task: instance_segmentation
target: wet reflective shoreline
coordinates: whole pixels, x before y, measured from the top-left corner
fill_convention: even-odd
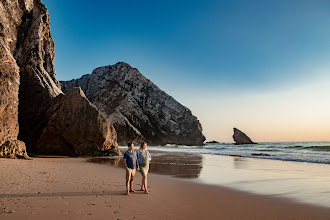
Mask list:
[[[152,160],[150,164],[150,168],[149,172],[158,174],[174,176],[175,177],[191,179],[198,178],[203,167],[202,162],[203,164],[203,159],[202,155],[197,154],[183,153],[172,153],[164,152],[150,151],[152,156]],[[104,164],[112,166],[124,168],[124,161],[122,157],[101,157],[99,158],[91,158],[86,162],[90,162]]]
[[[192,153],[160,151],[150,150],[152,158],[150,166],[150,172],[158,174],[168,175],[194,181],[202,184],[223,186],[256,194],[276,196],[288,198],[299,202],[322,206],[330,208],[330,165],[313,163],[284,161],[276,160],[259,159],[244,157],[238,157]],[[104,157],[100,158],[89,158],[89,162],[99,163],[124,168],[122,157]]]

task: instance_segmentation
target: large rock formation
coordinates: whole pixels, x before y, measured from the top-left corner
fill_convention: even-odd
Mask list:
[[[42,132],[37,145],[39,153],[51,154],[55,153],[58,154],[75,156],[80,155],[107,155],[120,154],[116,140],[117,139],[115,130],[112,124],[100,114],[97,108],[89,102],[80,88],[73,88],[67,95],[60,94],[53,102],[46,114],[47,124]]]
[[[47,10],[40,0],[36,0],[31,10],[25,9],[20,26],[18,28],[16,48],[14,55],[20,70],[21,82],[20,87],[19,98],[20,102],[19,107],[19,119],[20,129],[19,138],[25,142],[30,152],[35,152],[38,139],[45,124],[45,114],[50,106],[53,99],[58,95],[62,93],[57,80],[54,65],[55,52],[54,51],[54,42],[50,30],[49,15]]]
[[[9,157],[27,157],[25,150],[25,144],[17,139],[19,130],[18,123],[18,94],[20,81],[19,68],[13,55],[16,51],[18,42],[17,37],[19,33],[19,29],[25,9],[27,8],[31,10],[33,3],[24,1],[0,1],[0,156]]]
[[[28,152],[44,152],[41,145],[46,143],[38,139],[42,136],[43,140],[47,139],[46,132],[50,125],[60,129],[62,125],[56,125],[56,121],[53,116],[61,117],[68,113],[63,105],[58,105],[59,100],[66,100],[71,98],[65,98],[56,79],[56,74],[54,66],[54,42],[50,30],[49,15],[47,10],[40,0],[13,0],[11,1],[0,1],[0,95],[0,148],[1,156],[8,156],[9,152],[17,152],[18,156],[22,155],[25,148],[24,143],[17,140],[18,129],[19,131],[19,138],[26,143]],[[93,126],[109,130],[101,132],[105,138],[98,138],[85,144],[98,149],[102,148],[108,150],[115,146],[115,133],[107,121],[100,118],[101,116],[95,113],[90,117],[96,117],[92,119],[95,125]],[[71,120],[78,124],[74,128],[84,125],[85,122],[79,121],[80,113],[84,113],[77,103],[78,109],[72,109],[73,112],[78,111],[73,117],[78,117]],[[82,133],[78,132],[75,136],[76,142],[71,139],[69,143],[79,143],[78,139],[85,140],[89,139]],[[54,132],[50,140],[54,141],[58,138],[58,143],[63,140],[62,133]],[[87,112],[91,112],[95,110],[95,106],[87,105],[83,109]],[[57,111],[49,117],[55,106],[61,106],[61,111]],[[58,149],[52,152],[47,144],[47,153],[57,153]],[[75,148],[75,152],[83,152],[87,152],[84,150],[80,151]],[[55,98],[60,95],[62,98]],[[87,147],[80,145],[84,149]],[[64,145],[65,150],[68,147]]]
[[[238,129],[237,128],[233,128],[234,132],[233,138],[235,142],[236,145],[249,144],[258,144],[254,142],[247,136],[247,135]]]
[[[101,113],[113,123],[118,135],[118,143],[125,146],[127,142],[134,141],[138,142],[146,141],[151,145],[180,144],[189,145],[202,145],[205,139],[202,133],[202,127],[196,117],[192,115],[191,111],[187,108],[179,103],[173,98],[160,89],[153,83],[142,75],[138,70],[125,63],[120,62],[114,65],[106,66],[95,69],[92,74],[88,74],[83,76],[79,79],[63,82],[61,82],[63,91],[68,92],[74,87],[80,86],[89,100],[98,107]]]

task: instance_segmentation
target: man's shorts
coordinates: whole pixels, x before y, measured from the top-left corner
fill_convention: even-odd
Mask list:
[[[130,169],[129,167],[127,171],[126,169],[126,180],[133,180],[134,178],[135,172],[136,174],[136,169]]]

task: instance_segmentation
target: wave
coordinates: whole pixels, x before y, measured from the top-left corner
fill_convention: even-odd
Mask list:
[[[298,149],[304,150],[302,149],[306,150],[321,151],[330,151],[330,146],[291,146],[287,147],[284,148],[288,149],[296,149],[300,150]]]
[[[330,151],[330,146],[312,146],[310,147],[306,147],[306,149],[311,149],[315,151]]]
[[[281,150],[277,149],[255,149],[254,151],[268,152],[283,152]]]

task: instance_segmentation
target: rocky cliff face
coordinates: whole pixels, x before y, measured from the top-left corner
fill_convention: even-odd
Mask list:
[[[80,88],[74,88],[66,95],[61,94],[55,98],[51,106],[46,113],[46,117],[47,123],[42,132],[37,145],[39,153],[48,154],[55,154],[75,156],[86,155],[117,155],[121,153],[118,149],[116,132],[112,124],[100,114],[97,108],[89,102]]]
[[[38,153],[38,150],[43,152],[40,137],[45,138],[45,128],[51,123],[47,120],[55,119],[49,116],[50,109],[61,99],[56,96],[64,96],[56,79],[56,74],[54,66],[54,42],[50,30],[49,15],[47,10],[40,0],[14,0],[12,1],[0,1],[0,80],[0,114],[0,146],[4,145],[0,150],[0,156],[4,156],[10,152],[18,152],[18,156],[22,154],[25,148],[24,143],[17,140],[17,135],[19,130],[19,139],[25,142],[28,151]],[[115,140],[113,135],[106,135],[106,140],[97,139],[100,147],[111,149],[114,145]],[[110,130],[103,133],[113,132],[104,120],[99,120],[99,115],[93,114],[95,126]],[[62,136],[57,133],[52,133],[52,140],[57,138],[62,140]],[[78,132],[75,138],[78,139],[86,140],[86,137],[81,138],[82,133]],[[61,106],[62,114],[66,114],[65,108]],[[56,115],[61,118],[61,112],[57,112]],[[85,108],[90,110],[95,107],[89,106]],[[75,114],[77,120],[81,116]],[[53,152],[47,150],[48,154]],[[83,122],[79,123],[82,127]],[[12,149],[10,148],[12,140]],[[95,146],[95,143],[89,146]],[[81,112],[78,108],[77,112]]]
[[[89,100],[98,107],[101,113],[112,122],[117,132],[119,144],[124,145],[131,141],[139,142],[146,141],[152,145],[178,144],[191,145],[201,145],[206,140],[202,133],[202,127],[196,117],[192,115],[191,111],[176,101],[175,99],[168,95],[149,80],[144,77],[138,70],[125,63],[120,62],[116,64],[95,69],[92,74],[85,75],[79,79],[63,82],[61,82],[63,91],[68,92],[74,87],[80,86]]]
[[[233,138],[235,142],[236,145],[249,144],[258,144],[254,142],[247,136],[247,135],[238,129],[237,128],[233,128],[234,132]]]
[[[18,31],[24,15],[24,11],[31,10],[34,2],[26,1],[0,1],[0,77],[0,156],[9,157],[27,157],[25,149],[25,144],[17,139],[19,130],[18,121],[18,94],[20,81],[19,68],[13,55],[16,50]]]
[[[45,6],[39,1],[35,1],[31,10],[25,10],[23,15],[21,24],[18,28],[16,48],[14,52],[14,56],[20,69],[21,82],[19,90],[19,98],[20,102],[19,107],[19,119],[20,129],[19,138],[25,142],[30,152],[36,151],[37,141],[40,135],[42,129],[45,123],[45,113],[50,106],[53,98],[62,93],[57,80],[54,65],[55,52],[54,51],[54,42],[50,30],[49,15]]]

